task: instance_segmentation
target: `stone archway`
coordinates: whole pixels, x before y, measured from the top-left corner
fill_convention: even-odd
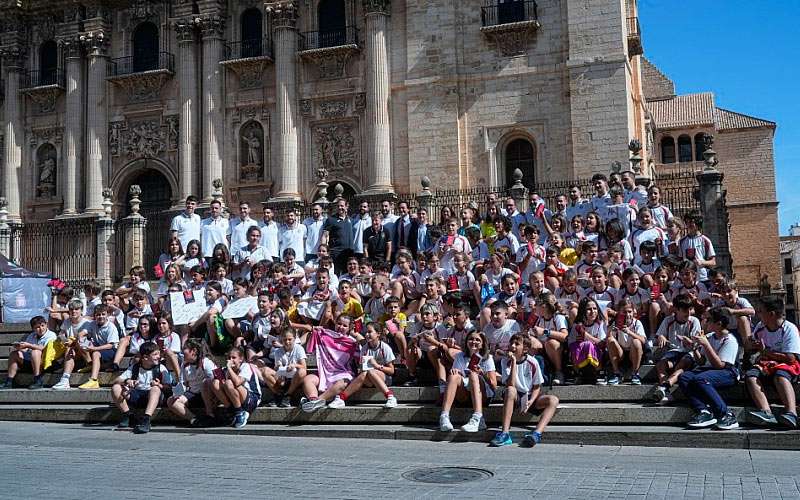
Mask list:
[[[160,171],[146,167],[135,176],[128,182],[125,191],[125,205],[122,212],[129,216],[130,212],[130,186],[138,184],[141,189],[141,193],[139,197],[141,201],[141,212],[144,214],[154,214],[170,209],[172,202],[172,192],[170,184],[164,175]]]

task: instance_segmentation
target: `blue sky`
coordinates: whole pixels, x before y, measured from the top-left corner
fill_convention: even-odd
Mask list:
[[[645,55],[676,83],[676,93],[714,92],[717,106],[776,122],[775,153],[780,232],[785,236],[791,223],[800,222],[800,141],[800,60],[800,2],[764,0],[639,0],[639,11]]]

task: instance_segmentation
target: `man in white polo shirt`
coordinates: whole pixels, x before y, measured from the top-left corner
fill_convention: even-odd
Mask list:
[[[273,261],[278,261],[280,253],[279,252],[278,225],[273,219],[274,215],[272,209],[265,207],[263,211],[263,217],[258,226],[261,228],[261,245],[265,247],[269,256],[270,256]]]
[[[222,216],[222,203],[218,200],[213,200],[210,204],[210,216],[201,221],[201,233],[200,237],[201,245],[201,249],[206,260],[209,262],[213,254],[213,250],[216,245],[222,243],[227,247],[229,246],[227,238],[229,231],[229,224],[227,219]]]
[[[305,225],[301,224],[297,221],[297,213],[293,210],[286,213],[286,223],[282,225],[279,231],[279,246],[282,257],[286,248],[292,248],[295,253],[295,260],[298,265],[302,266],[305,261],[305,239],[307,229]]]
[[[362,201],[359,205],[359,210],[357,214],[353,215],[351,219],[353,227],[353,235],[354,239],[353,246],[354,251],[357,257],[363,257],[364,253],[364,231],[372,225],[372,221],[369,212],[369,203],[366,201]]]
[[[230,221],[230,248],[235,251],[244,246],[248,245],[247,232],[250,226],[258,226],[258,222],[250,217],[250,207],[248,201],[243,201],[239,203],[239,216]]]
[[[199,215],[195,213],[197,205],[197,198],[191,195],[186,198],[185,206],[185,210],[173,218],[170,229],[170,237],[176,237],[180,240],[182,248],[185,252],[188,244],[191,240],[200,240],[200,235],[201,219]]]
[[[306,261],[312,261],[317,259],[317,253],[320,241],[321,231],[323,225],[325,221],[325,217],[321,205],[315,203],[312,207],[311,216],[304,220],[303,224],[306,228],[305,253]]]

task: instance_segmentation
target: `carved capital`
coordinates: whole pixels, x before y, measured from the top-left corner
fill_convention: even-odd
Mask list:
[[[81,40],[79,36],[69,37],[60,39],[59,42],[63,50],[65,58],[78,58],[82,57],[82,44]]]
[[[285,0],[287,1],[269,2],[266,5],[266,10],[272,17],[273,28],[295,28],[296,26],[298,15],[298,6],[294,0]]]
[[[388,15],[391,10],[391,0],[363,0],[363,8],[365,14],[379,13]]]
[[[102,56],[106,55],[111,42],[110,37],[105,31],[99,30],[86,33],[79,36],[79,40],[88,54],[95,56]]]
[[[173,24],[173,28],[176,34],[179,43],[191,43],[195,42],[197,29],[202,22],[200,18],[191,18],[187,19],[182,19],[177,21]]]
[[[203,38],[223,37],[225,30],[225,19],[220,16],[207,16],[200,19],[200,29]]]
[[[25,47],[20,44],[15,44],[0,48],[0,57],[2,57],[2,61],[4,66],[10,69],[19,69],[23,67],[26,56],[26,52]]]

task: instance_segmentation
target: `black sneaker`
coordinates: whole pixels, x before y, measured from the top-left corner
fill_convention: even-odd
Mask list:
[[[13,387],[13,379],[9,378],[7,378],[5,382],[1,385],[0,384],[0,389],[12,389]]]
[[[33,390],[43,389],[44,387],[43,381],[41,377],[36,377],[33,382],[29,387],[28,385],[28,389]]]
[[[722,430],[730,430],[740,428],[737,420],[733,413],[729,411],[725,415],[718,419],[716,424],[716,428]]]
[[[412,377],[407,380],[407,381],[403,383],[403,387],[417,387],[419,384],[417,377]]]
[[[281,408],[291,408],[292,406],[291,400],[289,396],[288,395],[282,397],[278,406]]]
[[[703,410],[688,421],[687,425],[692,428],[705,428],[717,424],[717,420],[708,410]]]
[[[126,429],[134,427],[133,415],[129,412],[123,414],[121,419],[117,426],[117,429]]]
[[[151,428],[151,416],[145,415],[139,423],[133,428],[133,433],[138,434],[144,434],[150,432]]]
[[[267,402],[265,406],[271,408],[277,408],[278,406],[278,404],[275,398],[272,398]]]
[[[788,428],[793,429],[797,428],[797,417],[794,413],[790,413],[786,412],[779,415],[777,417],[778,422],[784,426]]]
[[[120,365],[116,363],[112,363],[109,368],[109,371],[113,372],[117,372],[121,371]]]

